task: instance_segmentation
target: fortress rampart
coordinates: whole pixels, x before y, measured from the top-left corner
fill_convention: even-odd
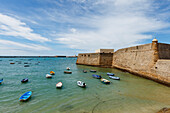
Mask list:
[[[82,54],[79,54],[78,57],[76,64],[85,65],[98,66],[107,67],[111,67],[112,65],[113,53],[86,53]]]
[[[167,85],[170,86],[170,44],[158,43],[157,39],[153,39],[152,43],[136,46],[127,48],[120,49],[113,53],[90,53],[80,54],[78,55],[77,64],[89,65],[96,66],[107,67],[116,68],[127,71],[140,76],[151,79],[153,80]]]

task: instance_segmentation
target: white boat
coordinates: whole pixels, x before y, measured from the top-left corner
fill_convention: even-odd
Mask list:
[[[56,85],[56,88],[61,88],[62,86],[62,82],[58,82]]]
[[[70,70],[70,68],[68,67],[65,69]]]
[[[110,81],[106,79],[102,78],[101,77],[101,82],[105,84],[110,84]]]
[[[48,74],[46,74],[46,78],[52,78],[52,75]]]
[[[83,88],[87,87],[86,86],[86,84],[85,83],[81,81],[77,81],[77,85]]]
[[[120,77],[113,76],[109,76],[109,78],[116,80],[120,80]]]

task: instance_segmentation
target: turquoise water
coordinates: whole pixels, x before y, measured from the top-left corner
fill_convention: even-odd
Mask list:
[[[157,83],[137,76],[132,75],[132,74],[115,69],[86,66],[80,65],[76,65],[76,58],[16,58],[0,58],[0,78],[4,78],[4,82],[0,86],[0,112],[5,113],[34,113],[38,112],[49,113],[110,113],[154,113],[164,107],[170,107],[170,88],[166,86]],[[99,79],[92,78],[93,73],[89,72],[90,69],[98,70],[96,74],[102,75],[102,77],[107,79],[111,81],[110,85],[102,84]],[[19,102],[19,97],[27,91],[32,91],[33,93],[32,97],[29,101],[25,102]],[[105,74],[108,72],[114,73],[122,79],[120,81],[112,80]],[[87,84],[87,88],[82,88],[78,87],[76,83],[78,80],[82,80]],[[44,76],[52,70],[56,72],[52,79],[48,79]],[[56,89],[55,84],[61,81],[63,84],[63,89]],[[66,70],[66,67],[70,67],[73,74],[65,74],[62,72]],[[21,85],[21,79],[28,77],[29,82]],[[29,67],[24,67],[24,63],[31,63]],[[89,71],[87,73],[81,73],[84,69]],[[20,64],[16,61],[21,61],[21,64]],[[15,64],[10,64],[11,62],[15,62]],[[38,65],[35,64],[39,61]]]

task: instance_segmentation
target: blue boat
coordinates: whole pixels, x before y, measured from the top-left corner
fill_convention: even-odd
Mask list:
[[[116,80],[120,80],[120,77],[113,76],[109,76],[109,78]]]
[[[29,91],[25,93],[18,99],[21,101],[26,101],[31,97],[32,93],[33,92]]]
[[[94,78],[101,79],[101,76],[99,75],[92,75]]]
[[[107,73],[108,76],[114,76],[116,74],[111,73]]]
[[[3,77],[0,81],[0,83],[1,85],[3,81]]]

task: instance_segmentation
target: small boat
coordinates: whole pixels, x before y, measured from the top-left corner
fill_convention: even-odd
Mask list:
[[[113,76],[109,76],[109,78],[116,80],[120,80],[120,77]]]
[[[24,78],[26,79],[22,79],[21,82],[24,83],[28,82],[28,78]]]
[[[107,73],[108,76],[114,76],[116,74],[111,73]]]
[[[64,71],[64,73],[68,74],[72,74],[72,72],[70,71]]]
[[[9,64],[16,64],[12,62],[12,63]]]
[[[62,86],[62,82],[58,82],[56,85],[56,88],[61,88]]]
[[[55,75],[55,72],[54,71],[50,71],[51,76],[52,75]]]
[[[3,79],[4,78],[0,79],[0,84],[2,84],[3,80]]]
[[[48,74],[46,74],[46,78],[52,78],[52,75]]]
[[[84,73],[87,73],[87,70],[83,70]]]
[[[110,81],[106,79],[102,78],[101,77],[101,82],[105,84],[110,84]]]
[[[70,68],[68,67],[65,69],[70,70]]]
[[[32,93],[33,92],[29,91],[25,93],[18,99],[21,101],[26,101],[31,97]]]
[[[101,76],[99,75],[92,75],[94,78],[101,79]]]
[[[86,84],[85,83],[81,81],[77,81],[77,85],[83,88],[87,87],[86,86]]]
[[[96,72],[96,70],[90,70],[90,72]]]
[[[24,65],[24,67],[29,67],[29,65]]]

